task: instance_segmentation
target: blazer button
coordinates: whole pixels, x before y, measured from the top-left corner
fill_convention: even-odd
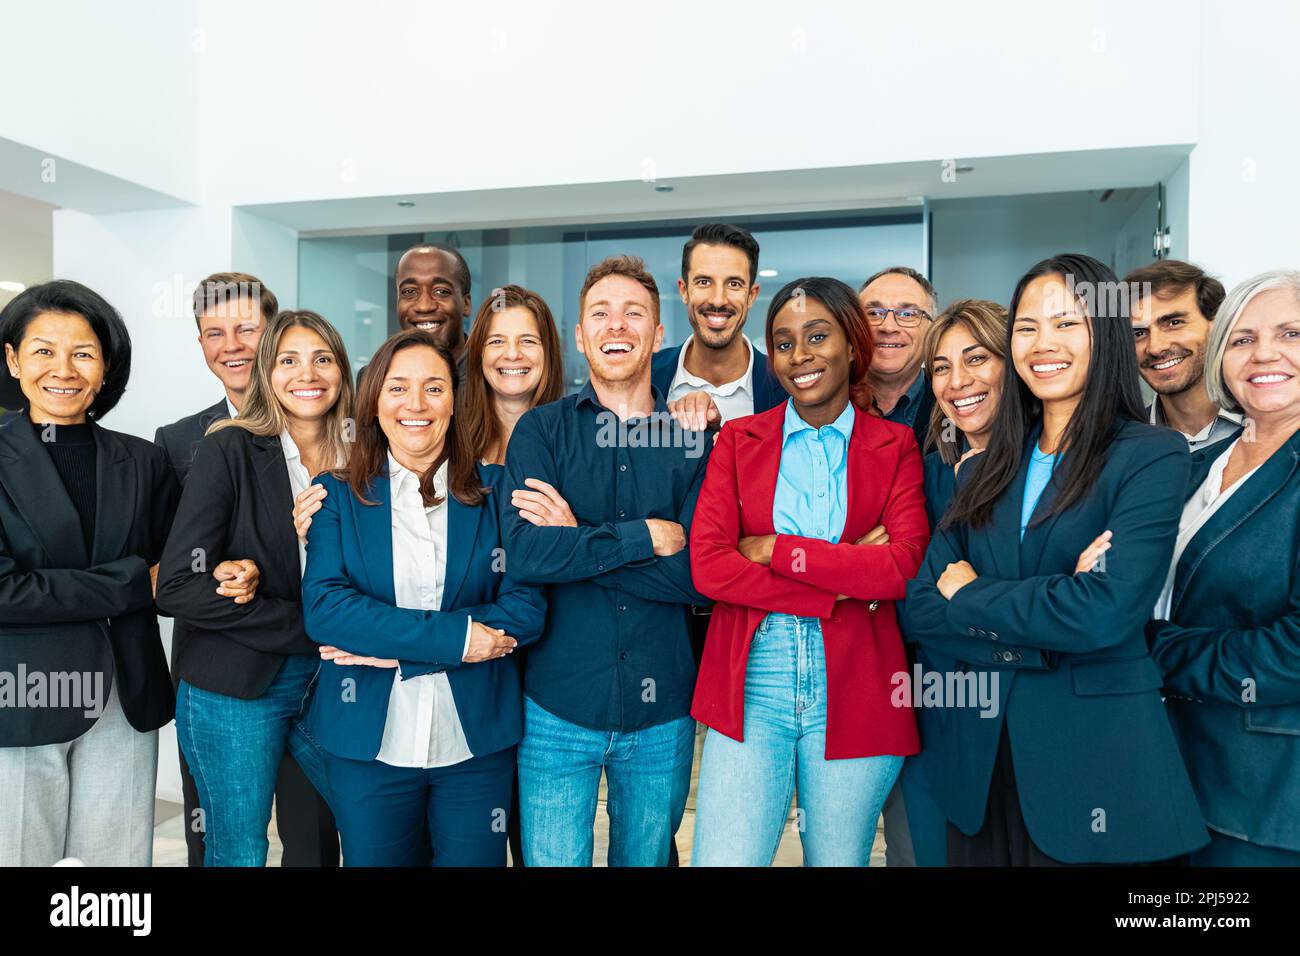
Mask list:
[[[1002,662],[1002,653],[996,650],[992,652],[992,660],[995,662]]]
[[[988,632],[987,635],[990,640],[996,641],[999,639],[997,632]]]
[[[968,634],[971,636],[977,636],[977,629],[972,626],[968,626]]]
[[[869,612],[875,611],[878,607],[880,602],[878,600],[874,600],[869,603],[868,608]]]

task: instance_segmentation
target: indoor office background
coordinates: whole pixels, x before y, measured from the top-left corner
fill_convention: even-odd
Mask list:
[[[795,277],[831,275],[855,287],[881,267],[904,264],[932,276],[943,303],[958,297],[978,297],[1006,303],[1016,279],[1028,264],[1067,248],[1096,256],[1121,274],[1161,255],[1154,242],[1162,227],[1159,185],[1145,187],[940,201],[906,208],[777,215],[734,215],[721,217],[749,228],[761,245],[760,292],[744,333],[763,350],[766,309],[776,291]],[[303,236],[298,243],[298,305],[326,316],[340,329],[355,367],[363,366],[386,337],[397,330],[394,275],[398,258],[415,243],[432,242],[458,249],[469,264],[475,311],[494,288],[511,282],[539,292],[555,313],[565,353],[566,381],[571,391],[585,383],[585,366],[574,345],[573,327],[578,311],[578,294],[588,268],[609,254],[628,253],[642,257],[659,285],[665,347],[685,341],[691,330],[677,290],[682,247],[701,218],[656,221],[406,232],[389,234]]]

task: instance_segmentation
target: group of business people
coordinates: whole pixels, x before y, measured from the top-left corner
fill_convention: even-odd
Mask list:
[[[685,243],[678,289],[693,331],[683,345],[663,349],[659,287],[637,258],[617,255],[590,269],[572,334],[590,373],[582,390],[566,396],[559,330],[543,299],[515,285],[491,291],[472,320],[469,268],[453,249],[417,245],[396,267],[398,331],[354,378],[338,331],[317,313],[283,310],[254,276],[223,272],[199,283],[193,307],[205,360],[226,391],[221,403],[160,430],[153,445],[99,425],[128,384],[131,344],[122,318],[95,292],[65,280],[27,289],[0,313],[7,365],[26,406],[0,424],[0,673],[103,675],[102,708],[60,699],[0,710],[0,825],[0,864],[150,863],[158,728],[176,716],[192,865],[264,865],[273,803],[288,863],[347,865],[504,865],[508,855],[524,865],[590,865],[601,774],[607,779],[611,865],[671,865],[690,784],[697,721],[706,725],[694,824],[693,865],[770,865],[793,818],[808,865],[867,865],[882,808],[891,865],[1040,865],[1167,862],[1291,865],[1300,860],[1300,437],[1300,273],[1264,273],[1230,292],[1192,265],[1160,261],[1121,280],[1089,256],[1061,255],[1034,265],[1017,284],[1008,305],[961,299],[941,312],[927,279],[904,266],[882,270],[856,290],[833,278],[796,278],[771,299],[761,353],[742,332],[758,293],[758,244],[743,228],[711,222]],[[990,685],[991,700],[898,695],[916,669],[945,687]],[[175,618],[171,675],[158,636],[157,613]],[[1157,396],[1143,409],[1140,378]]]

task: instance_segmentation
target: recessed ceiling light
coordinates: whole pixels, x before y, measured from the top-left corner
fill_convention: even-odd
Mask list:
[[[666,184],[655,184],[654,191],[662,193],[668,193],[673,191],[674,187]]]
[[[23,283],[16,281],[8,280],[0,281],[0,291],[19,293],[25,291],[26,287]]]
[[[768,278],[776,277],[779,274],[777,270],[768,268],[770,269],[761,269],[758,273],[759,277]]]
[[[408,200],[401,200],[396,203],[397,207],[406,208],[411,208],[415,206],[415,202]]]

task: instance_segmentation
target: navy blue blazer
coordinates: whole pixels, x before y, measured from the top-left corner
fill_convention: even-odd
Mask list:
[[[1021,542],[1020,517],[1030,448],[1039,430],[1028,436],[1019,476],[995,508],[992,523],[978,530],[963,526],[935,533],[921,570],[908,588],[902,623],[909,638],[957,660],[963,673],[997,675],[999,708],[995,717],[982,717],[978,707],[947,707],[942,731],[944,806],[951,822],[969,836],[981,829],[1003,721],[1010,739],[1021,808],[1031,838],[1046,855],[1067,863],[1115,863],[1163,860],[1187,853],[1209,840],[1160,695],[1161,677],[1147,650],[1143,629],[1164,582],[1179,522],[1190,460],[1184,438],[1169,430],[1127,420],[1117,426],[1098,483],[1084,499],[1049,519],[1041,520],[1057,497],[1060,470],[1045,490]],[[1079,553],[1106,528],[1114,533],[1104,569],[1074,575]],[[965,559],[980,576],[947,601],[935,585],[948,564]],[[982,454],[961,467],[956,486],[979,477]]]
[[[1153,656],[1164,675],[1171,718],[1208,825],[1216,831],[1266,846],[1300,852],[1300,436],[1299,432],[1275,452],[1196,533],[1183,552],[1177,567],[1169,621],[1155,620],[1147,625]],[[1234,440],[1234,436],[1196,451],[1187,488],[1189,497],[1201,485],[1215,459]]]
[[[400,659],[403,679],[445,670],[470,752],[480,757],[517,744],[522,736],[522,695],[518,667],[513,655],[478,663],[461,663],[468,618],[503,630],[523,646],[539,638],[546,615],[543,591],[516,583],[506,568],[496,501],[504,474],[503,467],[479,465],[479,474],[492,493],[482,506],[470,507],[448,496],[448,546],[441,611],[397,608],[393,580],[390,483],[386,473],[374,482],[367,497],[378,504],[361,504],[345,482],[326,474],[315,479],[329,491],[309,528],[306,571],[302,581],[305,627],[313,640],[363,655]],[[331,755],[372,761],[380,750],[394,674],[392,669],[323,662],[308,717],[308,730]]]
[[[751,391],[754,401],[754,413],[758,414],[785,402],[789,396],[771,369],[768,357],[750,343],[754,353],[753,376]],[[676,373],[679,357],[683,344],[661,349],[652,356],[652,383],[666,399]]]

